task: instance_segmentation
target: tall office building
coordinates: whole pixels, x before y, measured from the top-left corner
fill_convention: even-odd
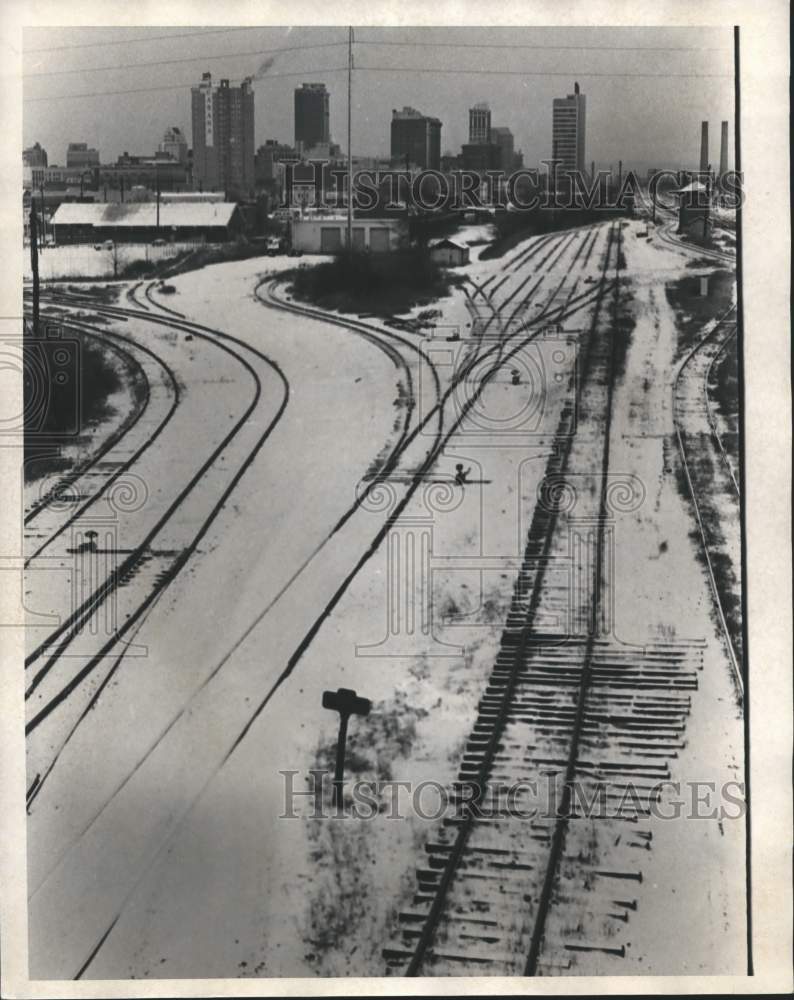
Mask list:
[[[303,83],[301,87],[295,89],[294,96],[295,144],[299,151],[330,144],[330,96],[324,83]]]
[[[22,150],[23,163],[29,167],[44,168],[48,167],[48,158],[46,150],[41,146],[38,141],[32,146]]]
[[[553,141],[552,158],[560,162],[558,168],[561,173],[576,171],[584,173],[585,165],[586,98],[580,91],[578,83],[574,83],[574,94],[553,100]]]
[[[66,166],[73,168],[87,168],[98,166],[100,161],[99,151],[93,148],[89,148],[86,143],[69,143],[66,155]]]
[[[513,171],[515,158],[514,151],[514,137],[509,127],[493,127],[490,129],[491,143],[499,147],[499,166],[503,171],[508,172]]]
[[[162,142],[159,147],[160,151],[169,155],[175,160],[181,164],[187,163],[188,145],[182,130],[175,126],[171,126],[166,129]]]
[[[229,198],[247,198],[254,191],[254,97],[250,79],[245,79],[239,87],[231,87],[225,78],[216,87],[212,82],[211,73],[202,73],[202,84],[192,89],[193,174],[195,184],[203,190],[224,191]]]
[[[469,109],[469,145],[475,145],[488,144],[491,140],[491,112],[488,103],[479,103]]]
[[[391,126],[391,160],[402,166],[411,166],[436,170],[440,169],[441,147],[440,138],[442,123],[439,119],[425,115],[413,108],[405,106],[401,112],[393,108]]]

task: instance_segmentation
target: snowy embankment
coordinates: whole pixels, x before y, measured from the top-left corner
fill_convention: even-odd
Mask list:
[[[370,718],[351,724],[351,764],[360,776],[451,782],[485,677],[493,660],[515,574],[522,529],[531,513],[545,452],[542,434],[529,449],[524,435],[484,449],[494,425],[501,432],[526,405],[526,392],[501,375],[490,386],[479,411],[457,435],[391,536],[366,563],[298,663],[257,718],[255,711],[345,573],[382,525],[385,514],[376,497],[298,572],[318,541],[312,525],[352,497],[366,463],[383,443],[350,391],[358,384],[376,414],[391,406],[381,353],[349,331],[265,309],[251,297],[257,273],[251,261],[178,276],[168,306],[246,337],[277,359],[291,382],[292,396],[284,422],[233,499],[234,516],[222,519],[188,577],[183,574],[134,639],[152,650],[144,666],[124,675],[102,708],[102,733],[117,731],[135,704],[136,733],[115,764],[119,773],[141,758],[132,778],[113,795],[110,781],[92,775],[98,801],[111,800],[60,867],[66,884],[51,883],[61,907],[86,891],[70,873],[89,863],[101,873],[92,892],[99,917],[65,946],[58,960],[105,929],[102,920],[124,904],[118,890],[129,883],[131,896],[87,975],[245,975],[376,974],[383,970],[379,950],[392,932],[392,915],[413,881],[417,847],[429,830],[419,817],[321,822],[284,818],[285,771],[295,770],[298,789],[310,767],[326,764],[336,735],[335,716],[321,708],[322,690],[348,685],[375,702]],[[156,736],[178,704],[164,695],[162,671],[217,674],[186,697],[185,712],[161,739]],[[421,538],[429,540],[433,576],[402,579],[390,553],[422,551]],[[389,636],[387,610],[400,592],[415,616],[415,630]],[[395,477],[397,496],[429,445],[421,435]],[[463,491],[450,486],[458,460],[471,467],[474,483]],[[73,747],[73,767],[93,754],[89,731]],[[551,394],[543,420],[555,427],[561,397]],[[421,633],[422,613],[434,615],[433,636]],[[252,725],[227,762],[223,757],[248,722]],[[564,275],[570,256],[548,281],[552,291]],[[129,822],[144,800],[148,819]],[[500,261],[487,264],[495,275],[506,265]],[[229,297],[239,303],[230,323]],[[275,258],[266,268],[293,263]],[[189,912],[192,931],[182,933]]]
[[[31,958],[35,975],[74,975],[97,929],[145,871],[145,859],[157,850],[169,826],[180,819],[229,750],[229,741],[281,670],[289,643],[295,643],[308,613],[326,599],[321,587],[334,585],[338,569],[300,579],[309,586],[272,623],[271,637],[247,644],[239,657],[233,654],[264,607],[277,601],[301,566],[325,540],[374,456],[395,435],[399,374],[388,357],[346,332],[266,311],[251,295],[253,286],[251,261],[185,276],[200,321],[218,326],[275,356],[291,385],[290,404],[267,446],[241,480],[185,570],[126,638],[132,644],[112,683],[66,745],[30,815]],[[169,429],[147,453],[147,501],[139,516],[148,522],[184,484],[216,441],[216,432],[251,396],[251,376],[231,357],[195,336],[192,341],[139,319],[123,326],[168,360],[182,389],[182,399]],[[266,407],[279,404],[278,386],[264,380],[260,410],[249,428],[254,437],[264,429]],[[195,513],[174,523],[176,530],[189,532]],[[213,494],[219,483],[214,475],[197,493]],[[58,741],[35,741],[43,758]],[[220,458],[232,466],[240,457],[231,451]],[[141,535],[120,535],[122,549]],[[64,737],[48,719],[48,734]],[[229,320],[229,298],[236,303],[234,319]],[[126,600],[134,596],[135,584],[125,588]],[[126,518],[131,532],[137,519]]]
[[[378,454],[396,440],[406,377],[375,345],[336,325],[265,308],[253,295],[258,280],[299,263],[289,257],[211,266],[169,280],[177,292],[159,300],[189,317],[239,336],[277,361],[290,383],[290,404],[271,438],[237,488],[193,559],[133,634],[148,656],[125,665],[53,774],[49,805],[32,811],[30,842],[48,845],[32,913],[33,974],[73,975],[112,925],[84,978],[361,975],[383,974],[381,950],[395,931],[394,915],[415,889],[415,868],[434,823],[415,814],[410,794],[401,798],[405,818],[311,819],[312,800],[287,794],[306,791],[307,771],[328,766],[336,739],[337,715],[322,708],[322,691],[349,686],[374,702],[370,716],[350,721],[348,774],[359,778],[447,784],[457,776],[463,742],[472,728],[485,679],[491,668],[564,390],[551,378],[532,433],[511,434],[531,410],[532,397],[502,369],[461,424],[421,488],[342,594],[336,590],[368,548],[432,444],[433,424],[409,447],[392,480],[335,533],[330,534]],[[481,283],[493,277],[510,309],[523,316],[522,296],[554,299],[583,294],[598,275],[604,244],[567,233],[526,240],[505,257],[459,269]],[[628,365],[633,387],[647,355],[663,369],[670,349],[670,326],[660,344],[652,308],[666,269],[680,273],[685,256],[632,238],[627,251],[645,274],[635,341],[638,370]],[[668,483],[663,487],[676,512],[675,570],[645,588],[626,572],[615,597],[642,634],[670,626],[658,621],[659,593],[681,569],[698,586],[684,510]],[[445,387],[467,345],[471,312],[461,291],[437,303],[439,327],[459,327],[462,343],[413,337],[430,355]],[[661,438],[638,461],[635,440],[624,426],[616,466],[658,476]],[[698,747],[731,726],[730,709],[723,720],[699,723]],[[681,608],[683,626],[702,634],[703,603]],[[636,552],[660,545],[650,523],[637,523]],[[460,417],[460,398],[451,398],[444,412],[446,429]],[[185,432],[182,449],[203,448],[201,428]],[[458,462],[472,470],[463,490],[452,483]],[[429,367],[413,355],[408,368],[419,383]],[[551,353],[526,360],[550,373]],[[522,264],[522,254],[543,244],[543,255]],[[662,379],[656,379],[660,420],[665,414]],[[571,321],[572,330],[586,326],[586,311]],[[434,808],[432,788],[421,804]],[[647,932],[664,945],[657,925]],[[628,400],[619,412],[637,413]]]

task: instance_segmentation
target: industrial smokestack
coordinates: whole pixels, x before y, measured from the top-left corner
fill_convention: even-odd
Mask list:
[[[720,166],[718,175],[722,176],[726,174],[728,169],[728,121],[722,121],[721,126]]]
[[[703,120],[701,128],[700,168],[700,172],[703,173],[707,172],[709,162],[708,153],[709,138],[708,133],[708,122]]]
[[[580,88],[578,82],[575,82],[574,87],[574,94],[577,95],[580,93]]]

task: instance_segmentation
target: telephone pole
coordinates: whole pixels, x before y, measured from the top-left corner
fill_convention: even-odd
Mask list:
[[[347,159],[348,163],[347,180],[347,217],[346,246],[348,254],[352,254],[352,221],[353,215],[352,192],[352,138],[351,134],[352,124],[352,81],[353,59],[353,27],[350,25],[348,37],[348,91],[347,114]]]
[[[42,243],[46,245],[46,224],[45,207],[44,186],[43,183],[40,185],[41,207],[42,239]]]
[[[35,206],[33,199],[31,197],[30,218],[30,237],[31,265],[33,281],[33,336],[38,339],[39,333],[39,284],[38,251],[37,226],[37,218]]]

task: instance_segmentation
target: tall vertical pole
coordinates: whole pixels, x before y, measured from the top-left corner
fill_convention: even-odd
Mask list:
[[[33,281],[33,336],[38,338],[39,332],[39,284],[38,251],[37,226],[37,218],[35,206],[33,199],[31,197],[30,218],[30,237],[31,265]]]
[[[348,40],[348,91],[347,114],[347,158],[348,162],[347,183],[347,222],[346,245],[348,254],[352,253],[352,221],[353,215],[352,192],[352,80],[353,58],[353,27],[350,25]]]
[[[345,712],[340,712],[340,720],[335,767],[335,772],[333,788],[333,804],[338,811],[343,801],[344,777],[344,766],[346,742],[349,714]]]
[[[160,187],[159,164],[156,164],[156,229],[159,234],[160,227]]]
[[[42,245],[46,244],[46,223],[45,208],[44,185],[40,183],[41,209],[41,217],[42,229],[41,231]]]

